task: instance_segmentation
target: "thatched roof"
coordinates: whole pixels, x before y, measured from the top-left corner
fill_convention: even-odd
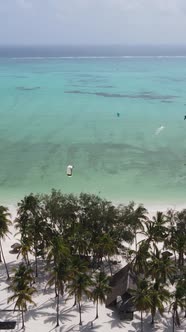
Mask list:
[[[119,312],[128,312],[128,313],[136,311],[135,310],[135,308],[133,303],[131,299],[127,300],[126,302],[122,301],[118,304]]]
[[[163,252],[162,251],[162,255],[165,259],[166,258],[173,256],[173,252],[172,254],[171,252],[167,250]]]
[[[128,264],[120,270],[114,275],[113,276],[110,281],[111,291],[108,295],[107,298],[106,303],[106,307],[110,306],[114,304],[117,298],[117,296],[121,296],[121,297],[126,293],[127,293],[129,289],[134,289],[136,288],[135,277],[132,271],[130,264]]]
[[[21,244],[16,242],[17,243],[15,243],[12,245],[11,246],[12,249],[20,249],[21,248]]]

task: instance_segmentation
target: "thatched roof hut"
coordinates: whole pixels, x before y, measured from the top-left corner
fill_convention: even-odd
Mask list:
[[[128,294],[130,298],[130,293],[129,289],[135,289],[136,287],[136,279],[130,264],[128,264],[120,270],[114,275],[112,277],[110,281],[111,291],[108,295],[106,301],[106,307],[108,307],[116,304],[117,300],[118,295],[119,296],[124,300],[129,297],[127,296]]]
[[[173,252],[172,254],[171,252],[167,250],[162,252],[162,257],[165,258],[171,258],[169,257],[173,256]]]
[[[9,252],[13,254],[18,254],[21,248],[21,244],[16,242],[16,244],[15,242],[12,246],[11,244],[11,248],[12,248]]]

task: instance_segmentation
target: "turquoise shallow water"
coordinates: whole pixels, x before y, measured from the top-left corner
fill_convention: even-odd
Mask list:
[[[0,197],[1,201],[13,202],[31,192],[46,192],[53,188],[61,189],[65,192],[73,192],[77,193],[84,191],[98,194],[115,201],[127,201],[131,199],[142,202],[157,203],[161,202],[177,204],[185,202],[186,186],[186,123],[183,119],[186,112],[186,58],[122,58],[98,59],[94,58],[86,59],[46,59],[0,59]],[[66,176],[66,167],[69,163],[74,166],[72,179]],[[165,127],[158,135],[154,134],[160,126]],[[118,118],[117,112],[121,113]]]

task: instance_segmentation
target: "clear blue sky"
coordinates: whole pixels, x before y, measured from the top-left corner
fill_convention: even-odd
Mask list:
[[[180,44],[186,44],[186,0],[0,0],[0,44],[7,44],[101,44],[99,43],[110,44],[116,43],[123,44],[127,43],[134,44],[146,43],[155,44],[159,43]]]

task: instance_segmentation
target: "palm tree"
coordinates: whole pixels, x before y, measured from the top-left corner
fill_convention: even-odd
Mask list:
[[[176,271],[176,268],[173,262],[169,257],[162,255],[160,250],[156,249],[156,252],[151,252],[150,257],[150,259],[148,263],[148,276],[150,275],[153,281],[154,279],[156,284],[160,284],[161,283],[166,284],[167,280],[172,281],[172,279]]]
[[[15,220],[15,226],[17,230],[18,228],[20,235],[21,233],[21,239],[30,235],[29,229],[30,225],[30,222],[32,222],[33,216],[35,214],[36,202],[36,197],[32,193],[29,195],[24,197],[18,204],[17,217]]]
[[[186,234],[184,233],[184,229],[177,229],[177,227],[172,227],[169,233],[169,235],[165,242],[165,247],[173,251],[175,256],[175,263],[177,263],[176,252],[178,255],[178,264],[179,268],[182,268],[184,264],[184,253],[186,250]]]
[[[163,212],[157,211],[156,216],[153,217],[154,227],[154,237],[155,237],[157,242],[162,242],[164,240],[167,235],[167,227],[165,226],[167,222],[167,217]]]
[[[157,248],[157,243],[155,233],[155,228],[154,221],[148,220],[145,224],[145,229],[143,233],[145,235],[146,239],[141,241],[140,243],[143,242],[145,242],[148,248],[148,250],[152,249],[156,250]]]
[[[89,253],[90,244],[91,232],[87,230],[79,223],[78,223],[74,225],[73,230],[71,234],[68,238],[68,243],[70,244],[71,252],[76,255],[77,253],[79,256],[84,255],[88,255]]]
[[[66,256],[66,258],[64,258],[59,262],[58,262],[56,266],[54,266],[52,272],[51,270],[50,278],[47,284],[49,286],[55,285],[56,297],[57,302],[56,311],[57,315],[56,320],[56,327],[60,326],[59,325],[59,297],[64,295],[64,290],[66,281],[68,280],[69,270],[68,271],[69,264],[69,260]]]
[[[168,234],[168,230],[166,226],[167,221],[167,217],[163,212],[157,211],[156,216],[153,216],[152,220],[146,222],[146,232],[143,233],[146,235],[147,235],[147,240],[149,243],[150,244],[151,242],[155,244],[155,243],[164,241]]]
[[[0,206],[0,262],[3,260],[5,267],[7,275],[8,280],[9,278],[9,274],[5,258],[3,251],[2,245],[2,241],[9,231],[8,227],[9,227],[10,224],[11,226],[11,222],[9,218],[10,217],[10,213],[8,212],[8,208],[4,207],[5,206]],[[1,258],[2,255],[2,259]]]
[[[29,266],[30,264],[29,257],[28,255],[30,251],[31,253],[31,239],[27,237],[20,239],[20,246],[19,251],[17,257],[18,259],[20,255],[21,255],[23,259],[24,260],[26,265]]]
[[[95,274],[94,288],[92,294],[93,299],[96,304],[96,315],[95,319],[99,318],[98,317],[98,303],[100,302],[101,304],[105,303],[106,297],[107,294],[111,291],[111,287],[109,285],[109,279],[104,272],[99,272]]]
[[[169,227],[169,228],[174,227],[176,223],[177,215],[177,211],[172,209],[168,209],[166,213],[167,223],[168,221]]]
[[[57,233],[55,233],[51,238],[49,241],[49,245],[50,244],[48,248],[47,259],[49,262],[53,262],[54,264],[54,265],[59,262],[60,262],[62,257],[65,257],[69,255],[69,248],[63,239],[63,237]]]
[[[71,258],[69,269],[69,281],[74,280],[76,274],[80,273],[84,274],[88,272],[88,262],[80,256],[72,255]],[[76,293],[74,294],[75,298],[73,306],[75,306],[77,301],[76,294]]]
[[[169,232],[168,236],[165,241],[165,247],[168,249],[172,250],[174,253],[175,259],[175,263],[177,263],[177,261],[176,252],[178,255],[178,262],[179,268],[182,268],[184,264],[184,253],[186,250],[186,209],[183,210],[179,212],[172,212],[172,214],[169,212],[167,217],[169,221],[170,225],[169,228]]]
[[[186,251],[186,232],[183,228],[179,229],[179,228],[175,230],[173,240],[172,238],[175,251],[178,253],[178,262],[179,268],[182,268],[184,265],[184,254]]]
[[[174,332],[175,325],[179,327],[181,325],[180,323],[180,319],[178,310],[179,308],[182,310],[186,310],[186,290],[185,283],[181,280],[177,282],[176,289],[174,292],[171,296],[171,297],[173,300],[170,305],[170,310],[172,310],[173,328],[173,332]]]
[[[81,310],[82,304],[81,304],[83,296],[84,295],[88,297],[89,298],[91,297],[90,286],[92,285],[92,281],[90,276],[89,275],[85,273],[77,272],[67,287],[68,291],[69,289],[69,294],[70,296],[75,295],[76,298],[78,303],[79,311],[80,318],[79,325],[82,325]]]
[[[171,225],[168,230],[168,235],[164,242],[164,244],[163,248],[169,250],[173,251],[174,255],[175,266],[176,264],[177,266],[177,259],[176,254],[177,250],[176,235],[176,231],[175,226]]]
[[[8,303],[11,302],[15,302],[14,309],[18,308],[18,310],[20,310],[22,314],[22,328],[23,330],[25,326],[24,321],[24,312],[27,311],[27,303],[29,303],[35,305],[35,304],[32,300],[32,296],[36,291],[36,289],[30,285],[33,279],[32,278],[32,270],[26,266],[22,262],[15,273],[15,275],[12,280],[11,285],[7,288],[13,292],[13,295],[8,298]]]
[[[151,304],[151,299],[149,295],[149,284],[147,280],[145,279],[138,279],[137,282],[137,287],[136,289],[132,289],[131,288],[130,293],[132,296],[131,300],[134,305],[135,309],[141,312],[141,332],[143,332],[143,311],[147,311],[146,312],[150,310],[152,303]]]
[[[131,201],[127,207],[126,205],[126,213],[125,218],[129,224],[131,228],[131,229],[134,233],[135,245],[135,249],[137,252],[137,235],[138,231],[144,231],[144,221],[146,221],[148,220],[147,215],[147,211],[142,204],[138,205],[135,209],[135,204],[132,200],[132,203]]]
[[[21,241],[28,243],[27,239],[28,239],[32,249],[34,253],[35,259],[35,276],[38,277],[38,265],[37,267],[38,251],[39,246],[44,242],[44,234],[46,223],[42,213],[41,202],[41,197],[38,195],[33,195],[32,193],[29,195],[24,197],[24,198],[18,205],[18,215],[15,221],[15,226],[19,231],[21,235]]]
[[[94,246],[94,253],[101,261],[102,263],[102,258],[105,257],[105,259],[108,259],[108,263],[111,275],[112,275],[112,270],[110,261],[110,257],[117,253],[117,244],[116,244],[114,239],[108,234],[104,234],[102,235],[97,237],[97,242]]]
[[[59,276],[61,277],[59,269],[59,267],[62,261],[66,262],[69,258],[70,252],[68,247],[64,242],[63,238],[58,234],[54,234],[50,242],[50,246],[48,249],[47,260],[48,258],[48,267],[50,271],[53,269],[54,269],[54,275]],[[59,280],[59,278],[54,278],[55,283],[55,289],[56,297],[58,297],[58,289],[59,291],[57,284]]]
[[[169,299],[170,299],[170,295],[169,291],[165,288],[165,285],[160,285],[155,283],[150,286],[149,289],[150,307],[151,314],[152,318],[151,324],[154,325],[154,320],[157,310],[159,311],[160,315],[162,315],[164,311],[164,303],[168,303]]]
[[[148,249],[149,249],[148,243],[144,240],[142,241],[141,241],[137,252],[135,251],[129,250],[129,254],[131,257],[133,253],[134,255],[134,257],[131,262],[135,273],[138,274],[147,275],[148,273],[148,260],[150,256]]]

